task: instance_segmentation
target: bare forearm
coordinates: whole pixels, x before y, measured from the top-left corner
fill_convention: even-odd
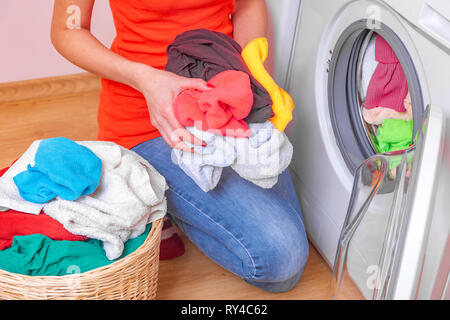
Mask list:
[[[236,0],[236,7],[232,17],[233,27],[233,37],[243,48],[249,42],[255,38],[260,37],[267,37],[267,8],[264,0]]]
[[[83,29],[59,30],[52,33],[52,42],[59,53],[74,64],[83,69],[108,79],[123,83],[137,89],[137,77],[141,69],[146,67],[141,64],[131,61],[111,51],[107,48],[91,34],[89,30]]]
[[[152,72],[152,68],[129,60],[113,52],[107,48],[91,34],[90,30],[91,24],[92,11],[95,0],[55,0],[53,16],[51,26],[51,39],[54,46],[59,53],[74,64],[83,69],[108,79],[123,83],[137,89],[137,76],[145,70],[147,72]]]

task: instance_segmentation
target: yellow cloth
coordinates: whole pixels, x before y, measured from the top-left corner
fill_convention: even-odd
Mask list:
[[[270,120],[279,131],[283,132],[288,124],[292,119],[292,112],[294,108],[294,104],[290,95],[277,85],[265,68],[263,64],[267,57],[268,53],[268,42],[266,38],[255,38],[245,46],[241,54],[252,75],[268,92],[271,97],[273,103],[272,107],[274,115]]]

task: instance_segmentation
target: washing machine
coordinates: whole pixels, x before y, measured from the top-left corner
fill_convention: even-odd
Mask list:
[[[285,131],[294,145],[294,156],[290,169],[303,211],[306,230],[310,240],[333,270],[335,288],[338,293],[343,281],[352,281],[366,299],[450,299],[450,293],[450,143],[450,2],[444,0],[301,0],[292,51],[290,56],[285,88],[295,101],[294,119]],[[411,144],[406,148],[392,152],[380,151],[374,144],[373,136],[380,127],[368,124],[362,114],[368,76],[372,75],[370,58],[374,53],[374,42],[379,37],[383,38],[395,54],[407,80],[412,132]]]

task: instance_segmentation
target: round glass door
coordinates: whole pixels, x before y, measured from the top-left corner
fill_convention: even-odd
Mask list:
[[[386,153],[399,151],[407,149],[413,145],[413,116],[411,99],[409,87],[402,67],[392,48],[382,36],[370,30],[366,35],[362,44],[358,59],[356,80],[360,118],[365,129],[365,134],[375,153]]]
[[[420,82],[413,62],[407,49],[393,31],[387,26],[382,23],[378,29],[367,29],[367,21],[361,20],[350,25],[340,36],[333,51],[329,69],[328,86],[328,96],[331,121],[338,146],[350,172],[354,174],[358,166],[367,159],[375,154],[396,152],[407,149],[413,145],[416,132],[423,120],[424,106]]]

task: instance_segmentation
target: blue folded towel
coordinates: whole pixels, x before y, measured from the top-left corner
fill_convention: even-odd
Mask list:
[[[101,160],[88,148],[80,145],[70,139],[60,137],[56,138],[46,139],[41,141],[35,156],[35,164],[33,167],[29,164],[26,171],[21,172],[13,178],[21,196],[28,201],[36,203],[45,203],[53,199],[58,196],[62,199],[72,201],[77,199],[81,196],[93,193],[96,189],[100,181],[102,165]]]

